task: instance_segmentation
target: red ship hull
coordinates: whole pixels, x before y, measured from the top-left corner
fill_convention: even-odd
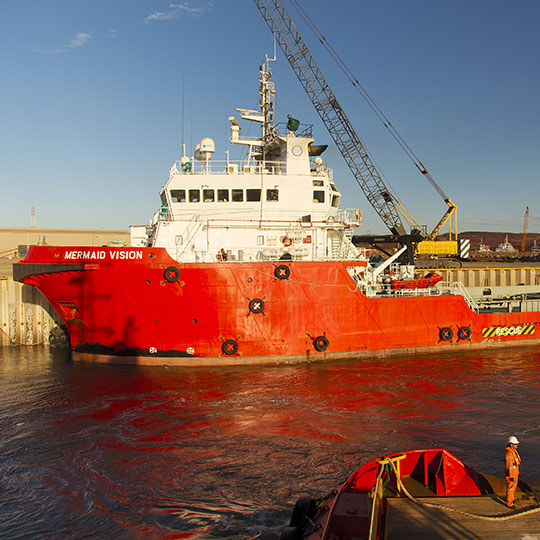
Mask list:
[[[76,248],[33,246],[24,261],[16,265],[15,278],[40,290],[59,313],[69,331],[74,358],[94,361],[186,366],[289,362],[425,352],[459,351],[497,346],[539,345],[540,312],[506,313],[475,313],[461,296],[368,297],[361,293],[347,271],[347,267],[367,265],[362,261],[177,263],[161,248]],[[276,275],[278,266],[287,268],[286,277]]]

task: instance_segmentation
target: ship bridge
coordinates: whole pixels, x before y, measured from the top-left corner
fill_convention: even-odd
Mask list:
[[[227,151],[225,160],[214,161],[215,142],[206,136],[195,147],[192,157],[184,155],[170,167],[168,181],[160,192],[161,206],[149,226],[132,227],[132,245],[165,247],[174,259],[185,261],[214,261],[225,253],[228,260],[271,260],[283,257],[299,260],[357,257],[359,252],[352,244],[352,231],[362,222],[359,211],[345,211],[338,209],[341,195],[330,170],[321,156],[327,146],[314,144],[311,126],[301,124],[289,115],[287,124],[274,124],[274,89],[266,59],[259,73],[261,110],[237,109],[241,120],[261,124],[260,138],[241,137],[241,124],[234,117],[230,116],[231,143],[246,148],[245,158],[237,161],[230,160]]]

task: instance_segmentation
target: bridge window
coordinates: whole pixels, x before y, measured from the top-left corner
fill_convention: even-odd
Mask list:
[[[324,181],[322,180],[313,180],[313,186],[317,187],[321,187],[324,186]]]
[[[246,189],[246,201],[251,202],[259,202],[261,199],[261,190],[259,189]]]
[[[206,202],[214,202],[215,200],[215,191],[212,189],[204,189],[203,192],[203,201]]]
[[[243,189],[232,189],[232,202],[243,202]]]
[[[198,189],[192,189],[194,190],[189,190],[189,202],[200,202],[200,190]]]
[[[267,189],[266,192],[266,200],[270,202],[277,202],[279,199],[279,190],[277,189]]]
[[[170,191],[172,202],[177,203],[182,203],[186,201],[186,194],[185,190],[172,190]]]
[[[314,191],[313,194],[313,202],[316,203],[324,203],[325,201],[325,192],[323,191]]]
[[[335,184],[331,183],[330,184],[330,188],[331,188],[333,192],[334,191],[339,193],[339,191],[336,186]]]
[[[331,202],[332,207],[333,207],[337,208],[339,204],[340,196],[338,195],[332,195],[332,204]]]
[[[227,189],[218,189],[217,192],[218,202],[229,202],[229,190]]]

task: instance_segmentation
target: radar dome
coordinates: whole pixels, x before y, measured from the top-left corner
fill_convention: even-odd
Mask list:
[[[215,152],[215,145],[214,140],[208,137],[204,137],[195,147],[194,154],[195,159],[199,161],[205,161],[211,157],[210,154]]]

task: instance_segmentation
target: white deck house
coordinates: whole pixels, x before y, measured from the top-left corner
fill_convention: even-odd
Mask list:
[[[241,119],[259,123],[262,131],[260,139],[243,139],[239,133],[241,128],[235,118],[231,116],[231,143],[246,146],[246,158],[240,162],[211,160],[215,150],[213,139],[205,138],[196,146],[193,158],[183,157],[171,167],[168,181],[161,191],[161,208],[154,216],[149,226],[135,226],[131,228],[131,245],[164,247],[174,259],[184,262],[214,262],[225,258],[229,261],[256,261],[285,259],[304,260],[355,258],[362,254],[351,242],[353,230],[361,224],[360,212],[339,210],[340,193],[327,166],[320,155],[327,147],[314,145],[310,126],[304,127],[297,136],[298,122],[291,118],[287,126],[274,125],[274,90],[267,59],[260,68],[260,111],[240,109]]]

